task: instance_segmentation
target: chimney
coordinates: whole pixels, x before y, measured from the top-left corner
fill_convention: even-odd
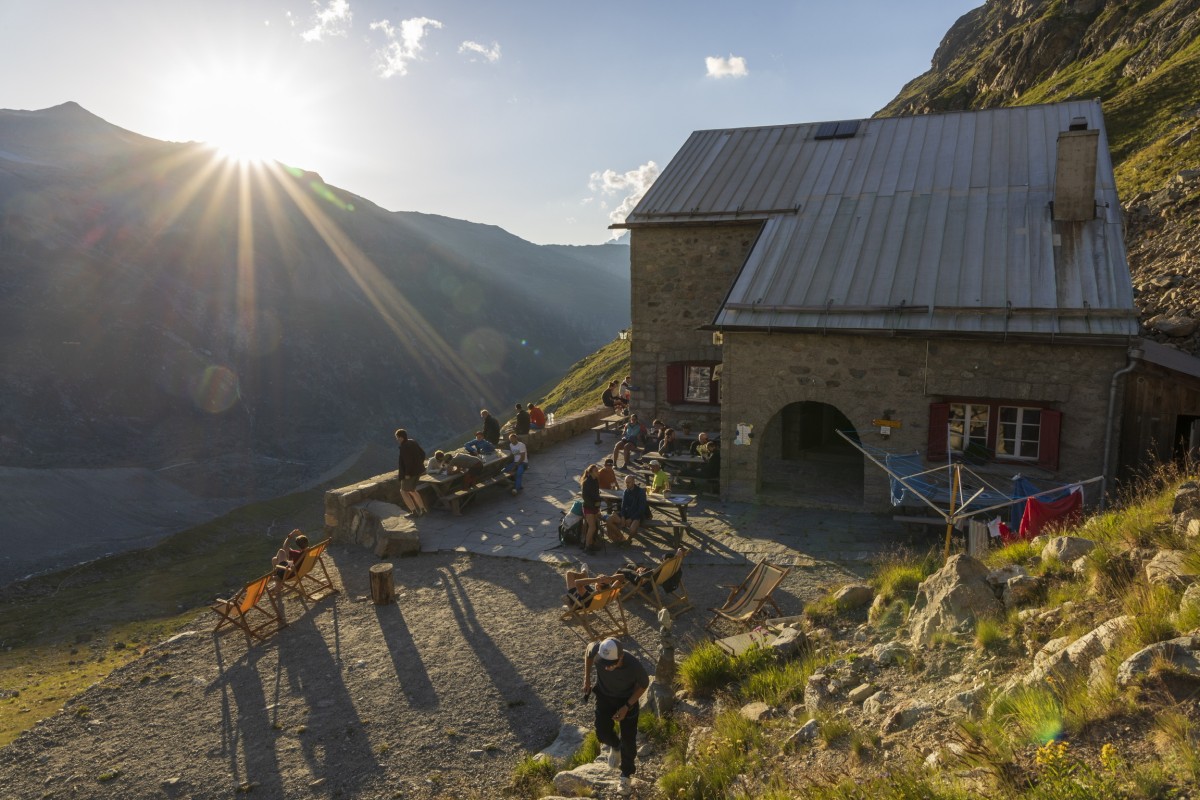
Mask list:
[[[1053,204],[1053,217],[1055,221],[1089,221],[1095,218],[1096,171],[1099,134],[1097,129],[1088,129],[1086,117],[1074,117],[1067,131],[1060,132],[1057,142],[1057,158],[1055,176],[1055,194]]]

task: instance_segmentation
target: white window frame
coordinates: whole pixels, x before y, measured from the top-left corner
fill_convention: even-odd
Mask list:
[[[713,367],[709,365],[689,365],[684,368],[684,377],[683,396],[684,402],[708,404],[711,400],[711,384],[713,380]]]
[[[1036,462],[1040,459],[1042,426],[1041,415],[1044,409],[1037,407],[1027,407],[1008,405],[1002,405],[997,408],[998,425],[996,443],[997,456],[1007,459]],[[1036,412],[1039,420],[1035,423],[1025,421],[1027,412]],[[1023,445],[1032,444],[1034,449],[1033,455],[1022,455]],[[1015,421],[1005,422],[1004,417],[1007,410],[1015,411]],[[1006,435],[1009,425],[1013,428],[1014,435],[1011,439]],[[1026,436],[1031,428],[1034,435]],[[1012,452],[1007,451],[1011,448]]]

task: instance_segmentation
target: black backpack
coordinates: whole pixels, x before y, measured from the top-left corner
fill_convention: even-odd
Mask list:
[[[583,520],[579,519],[570,525],[566,524],[566,516],[565,512],[560,520],[558,533],[560,543],[566,545],[579,546],[582,542]]]

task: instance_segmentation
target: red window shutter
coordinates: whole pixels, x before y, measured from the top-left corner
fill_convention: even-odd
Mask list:
[[[674,404],[682,403],[684,398],[684,382],[685,366],[681,363],[667,364],[666,370],[667,386],[667,403]]]
[[[944,461],[948,454],[948,427],[949,403],[931,403],[929,409],[929,423],[926,458],[930,461]]]
[[[1059,462],[1059,448],[1062,413],[1057,411],[1042,410],[1040,415],[1041,425],[1040,432],[1038,466],[1051,471],[1057,471]]]

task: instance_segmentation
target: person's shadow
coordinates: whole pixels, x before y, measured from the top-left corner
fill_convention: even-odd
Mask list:
[[[375,606],[375,613],[400,686],[410,706],[415,709],[433,709],[439,705],[438,695],[428,675],[428,670],[419,656],[419,652],[403,616],[399,603],[393,602],[388,604]]]
[[[275,744],[277,733],[267,712],[268,706],[258,665],[263,652],[259,646],[250,646],[244,656],[226,665],[222,653],[221,639],[213,637],[219,677],[206,688],[206,692],[221,691],[221,717],[219,754],[227,759],[234,788],[249,783],[257,784],[265,796],[284,796]]]

